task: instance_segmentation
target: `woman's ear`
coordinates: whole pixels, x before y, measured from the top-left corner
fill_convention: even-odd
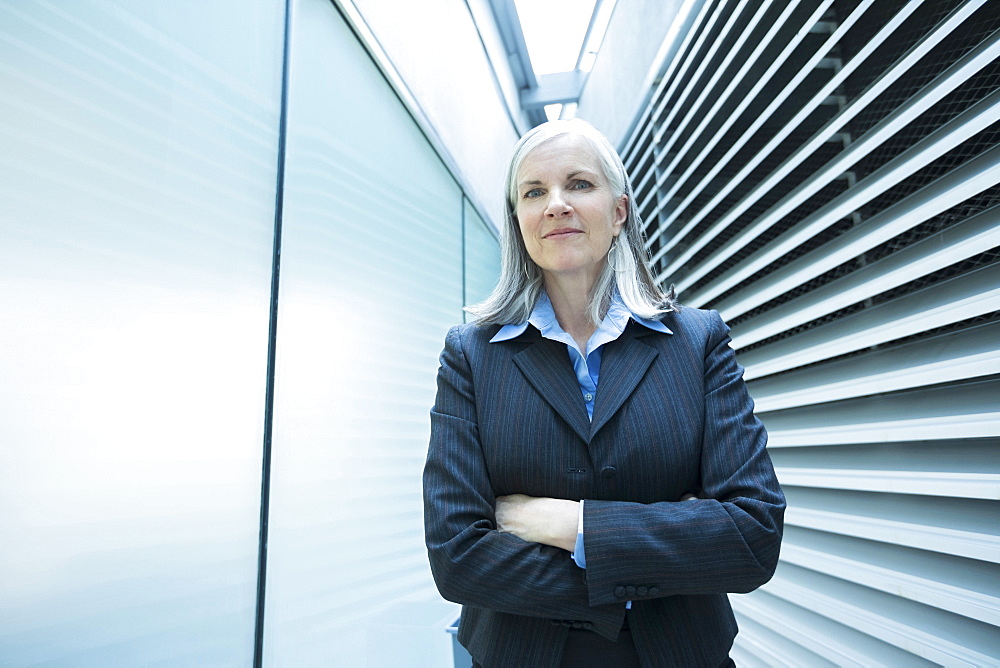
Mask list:
[[[619,199],[615,209],[614,226],[616,230],[620,231],[624,225],[628,217],[628,209],[629,203],[628,196],[624,193]]]

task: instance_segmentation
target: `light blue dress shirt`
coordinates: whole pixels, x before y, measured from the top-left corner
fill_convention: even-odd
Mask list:
[[[559,325],[550,300],[545,292],[541,294],[527,322],[503,326],[492,339],[491,343],[510,340],[522,334],[530,324],[545,338],[566,344],[587,410],[588,416],[592,419],[601,367],[603,345],[617,339],[625,329],[630,318],[654,331],[670,334],[670,330],[659,320],[641,318],[630,311],[615,291],[606,315],[587,343],[586,352],[580,350],[575,340]],[[572,557],[579,567],[586,568],[586,561],[583,537],[583,502],[581,501],[578,524],[578,535]]]

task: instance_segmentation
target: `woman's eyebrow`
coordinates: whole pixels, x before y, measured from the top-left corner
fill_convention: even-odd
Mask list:
[[[567,174],[565,178],[570,179],[574,178],[582,174],[585,175],[595,176],[597,173],[587,169],[579,169],[581,170],[576,170]],[[522,187],[532,185],[542,185],[543,181],[535,179],[536,180],[529,180],[521,181],[517,186]]]

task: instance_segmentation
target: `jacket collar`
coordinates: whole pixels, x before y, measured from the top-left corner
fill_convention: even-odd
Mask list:
[[[630,321],[618,339],[605,344],[600,384],[595,402],[593,420],[589,419],[565,345],[542,337],[536,328],[529,328],[517,340],[530,344],[514,355],[513,360],[528,381],[565,421],[583,441],[589,444],[598,431],[610,420],[632,394],[659,353],[656,349],[641,340],[655,331]]]
[[[568,336],[558,324],[551,302],[546,293],[542,291],[527,321],[520,323],[503,325],[490,340],[491,344],[514,339],[524,334],[530,325],[542,333],[546,338],[568,340]],[[621,298],[619,293],[615,289],[608,312],[598,330],[599,335],[603,334],[601,343],[617,338],[631,320],[655,331],[673,334],[661,320],[643,318],[630,311]]]

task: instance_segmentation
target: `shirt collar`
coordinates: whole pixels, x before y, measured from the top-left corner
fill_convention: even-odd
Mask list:
[[[527,321],[521,323],[504,325],[491,339],[491,343],[506,341],[517,337],[525,332],[530,324],[546,337],[559,340],[563,337],[568,337],[559,325],[550,300],[546,293],[542,291]],[[643,318],[636,315],[629,310],[616,290],[613,295],[607,314],[594,334],[605,342],[617,339],[624,330],[630,319],[654,331],[669,334],[673,334],[660,320]]]

